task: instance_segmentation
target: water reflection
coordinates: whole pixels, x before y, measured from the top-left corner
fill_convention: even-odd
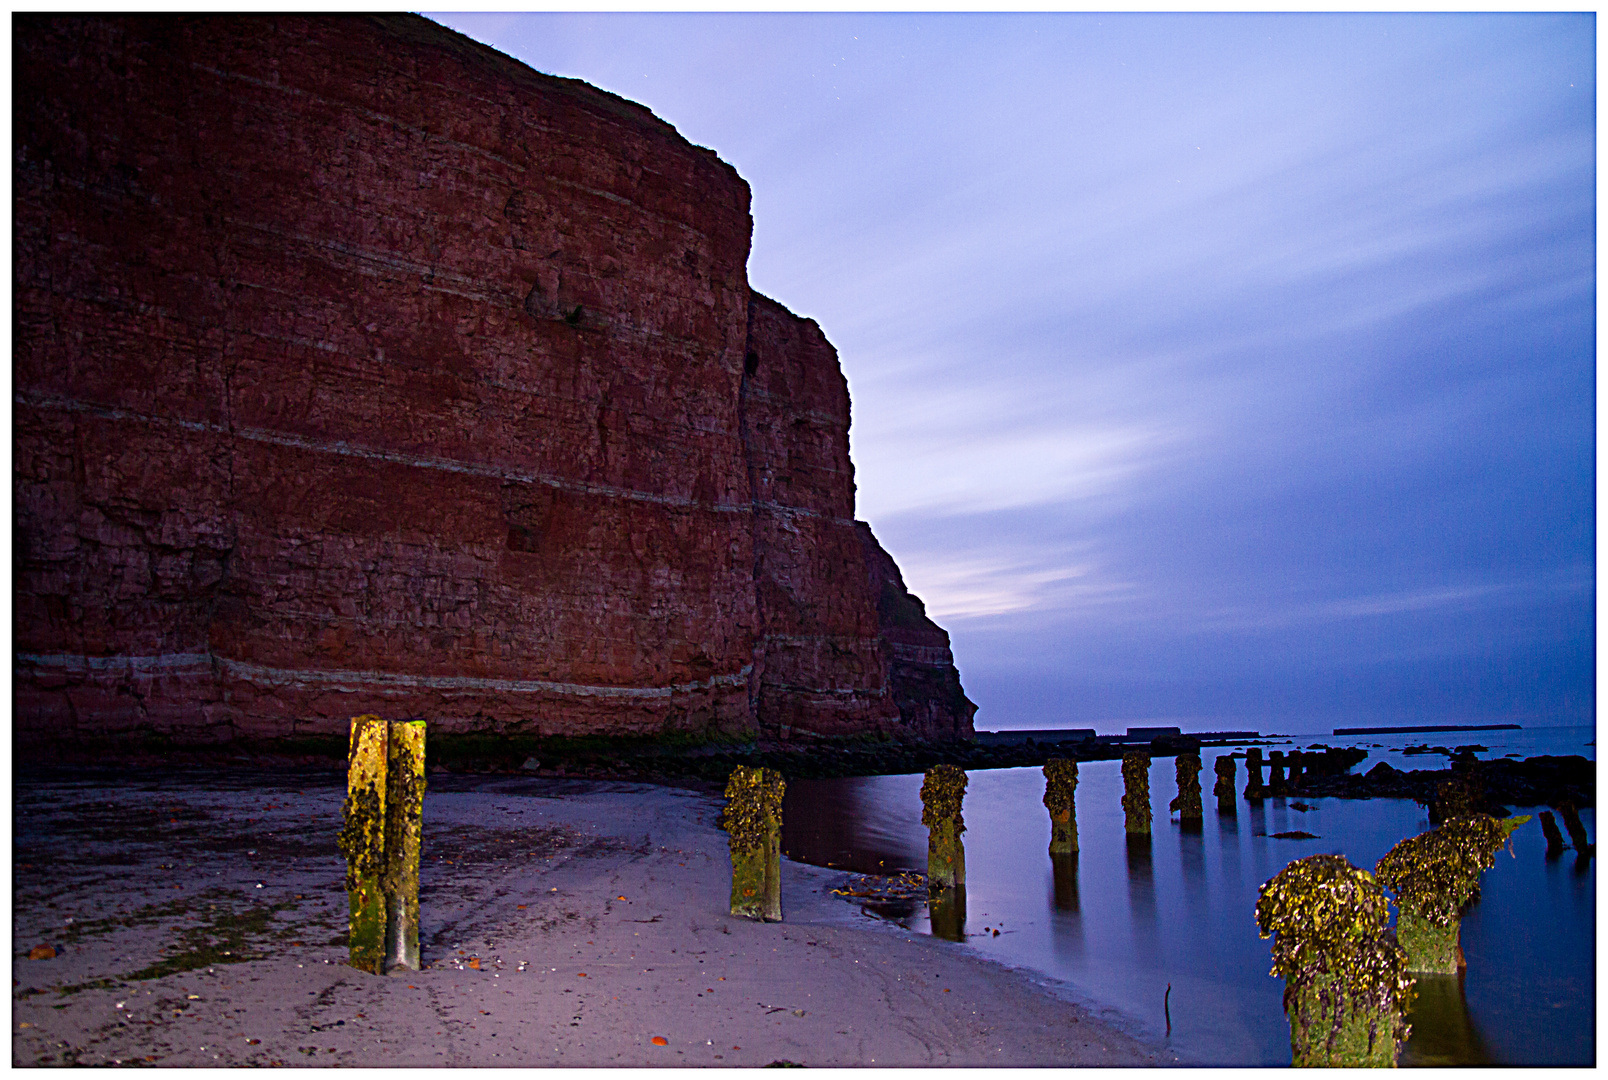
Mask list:
[[[1406,1066],[1492,1065],[1496,1063],[1470,1014],[1464,988],[1464,975],[1419,973],[1415,977],[1415,996],[1407,1017],[1411,1030],[1399,1063]]]
[[[1157,938],[1157,912],[1153,857],[1153,839],[1151,834],[1127,833],[1125,843],[1131,933],[1136,955],[1148,969],[1159,965],[1160,956]]]
[[[1038,768],[972,772],[965,807],[970,845],[967,892],[928,914],[937,932],[958,942],[966,930],[966,907],[982,921],[1007,927],[1003,935],[965,937],[965,948],[1063,981],[1159,1041],[1165,1037],[1164,994],[1171,983],[1171,1046],[1191,1064],[1287,1066],[1290,1060],[1280,981],[1269,976],[1270,943],[1258,937],[1253,914],[1258,887],[1292,859],[1325,852],[1344,853],[1355,866],[1370,867],[1398,840],[1428,828],[1421,809],[1408,800],[1305,800],[1316,807],[1304,814],[1270,797],[1196,835],[1166,826],[1169,793],[1151,785],[1157,833],[1129,842],[1124,825],[1120,762],[1081,762],[1077,804],[1081,852],[1045,861],[1051,822],[1039,809],[1045,782]],[[1483,880],[1480,901],[1465,912],[1462,942],[1469,964],[1464,998],[1426,999],[1417,1012],[1413,1053],[1448,1055],[1448,1063],[1588,1065],[1594,1061],[1594,876],[1573,858],[1547,861],[1540,827],[1532,823],[1513,834],[1513,858],[1504,854]],[[926,866],[919,775],[789,783],[784,813],[784,852],[791,858],[870,871]],[[1305,825],[1321,840],[1274,839],[1270,834]],[[928,929],[918,903],[901,921],[918,932]]]
[[[966,885],[960,884],[929,892],[928,906],[931,929],[934,936],[957,942],[965,941],[966,907]]]

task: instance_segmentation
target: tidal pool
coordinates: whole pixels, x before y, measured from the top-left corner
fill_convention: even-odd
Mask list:
[[[1254,805],[1237,796],[1235,815],[1218,815],[1211,792],[1216,749],[1202,751],[1205,828],[1188,834],[1167,811],[1176,790],[1173,758],[1156,758],[1150,772],[1153,832],[1150,844],[1128,844],[1124,829],[1120,761],[1081,762],[1075,807],[1081,851],[1069,860],[1052,861],[1039,768],[972,771],[964,806],[967,879],[963,912],[936,912],[939,932],[1002,962],[1048,975],[1107,1018],[1168,1045],[1187,1061],[1213,1065],[1289,1065],[1290,1049],[1281,1003],[1283,984],[1269,975],[1271,943],[1259,938],[1253,914],[1258,887],[1294,858],[1335,852],[1368,870],[1396,841],[1430,828],[1424,809],[1407,800],[1269,799]],[[1462,943],[1468,962],[1467,976],[1422,979],[1403,1065],[1594,1065],[1595,896],[1593,867],[1570,851],[1550,861],[1537,820],[1518,829],[1463,916]],[[920,820],[921,774],[789,782],[784,810],[783,853],[798,861],[868,873],[925,868],[926,834]],[[931,933],[934,920],[924,908],[890,915],[912,929]],[[1316,840],[1273,839],[1271,833],[1312,832]],[[1435,768],[1445,759],[1417,759],[1406,767]],[[1580,815],[1595,840],[1594,813]],[[1242,792],[1247,776],[1241,766],[1235,786]]]

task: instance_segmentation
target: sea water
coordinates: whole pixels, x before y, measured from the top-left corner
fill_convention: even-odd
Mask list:
[[[1234,815],[1217,813],[1212,761],[1227,748],[1202,751],[1203,830],[1186,833],[1167,807],[1176,792],[1174,758],[1155,758],[1149,771],[1154,830],[1149,844],[1130,844],[1125,835],[1120,761],[1080,762],[1076,806],[1080,853],[1057,867],[1047,854],[1050,828],[1039,768],[972,771],[964,805],[967,874],[963,942],[988,957],[1048,976],[1068,993],[1118,1025],[1168,1045],[1186,1062],[1216,1065],[1289,1065],[1289,1035],[1281,1004],[1283,982],[1270,976],[1270,942],[1259,938],[1254,915],[1258,888],[1293,859],[1333,852],[1368,870],[1395,842],[1431,828],[1424,809],[1408,799],[1272,798],[1253,805],[1237,794]],[[1569,851],[1549,861],[1536,819],[1516,831],[1462,917],[1466,976],[1421,976],[1402,1065],[1590,1065],[1594,1063],[1595,864]],[[924,868],[926,833],[920,821],[920,774],[790,782],[784,807],[784,852],[793,859],[862,873]],[[1483,758],[1577,753],[1594,759],[1593,728],[1292,739],[1283,746],[1363,745],[1371,750],[1361,772],[1383,759],[1400,769],[1444,769],[1445,757],[1401,753],[1413,745],[1484,745]],[[899,920],[914,930],[932,932],[924,907]],[[1273,833],[1314,833],[1315,839],[1276,839]],[[1581,820],[1595,839],[1594,813],[1585,808]],[[1241,761],[1235,787],[1242,793],[1247,777]]]

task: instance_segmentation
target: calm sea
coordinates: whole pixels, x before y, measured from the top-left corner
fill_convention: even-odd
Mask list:
[[[1057,868],[1047,854],[1050,820],[1041,802],[1044,780],[1038,768],[972,771],[965,801],[967,879],[963,947],[1052,978],[1070,995],[1121,1026],[1169,1045],[1186,1061],[1217,1065],[1289,1065],[1290,1053],[1279,980],[1270,977],[1270,943],[1259,938],[1253,916],[1258,887],[1293,858],[1335,852],[1368,869],[1397,841],[1430,828],[1424,809],[1407,800],[1269,799],[1254,807],[1239,797],[1232,817],[1214,811],[1212,760],[1227,748],[1203,750],[1202,786],[1208,821],[1202,833],[1184,833],[1167,809],[1176,792],[1173,758],[1156,759],[1150,773],[1154,833],[1148,848],[1129,845],[1124,830],[1120,761],[1082,762],[1075,804],[1081,852]],[[1421,978],[1403,1065],[1590,1065],[1594,1063],[1595,866],[1569,853],[1548,861],[1538,821],[1517,830],[1462,919],[1467,976]],[[926,832],[920,821],[920,774],[790,782],[784,811],[784,852],[792,859],[862,872],[925,867]],[[1337,738],[1300,736],[1282,746],[1361,745],[1371,750],[1361,772],[1383,759],[1402,769],[1444,768],[1444,757],[1403,754],[1410,745],[1484,745],[1483,757],[1594,753],[1594,728],[1586,727]],[[922,908],[898,921],[919,932],[932,932],[926,910]],[[1273,839],[1287,830],[1316,834],[1312,840]],[[1588,808],[1580,816],[1595,840],[1594,813]]]

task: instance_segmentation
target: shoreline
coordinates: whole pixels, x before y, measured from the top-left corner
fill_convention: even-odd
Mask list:
[[[730,917],[727,838],[712,826],[720,798],[681,787],[516,777],[431,775],[421,878],[423,971],[384,978],[346,967],[344,864],[335,848],[345,778],[305,772],[254,777],[132,776],[112,786],[80,776],[21,779],[14,786],[13,1064],[208,1066],[766,1066],[1164,1066],[1182,1064],[1172,1051],[1143,1041],[1034,975],[868,915],[828,891],[845,873],[785,860],[781,924]],[[42,943],[58,951],[53,960],[26,959]]]

